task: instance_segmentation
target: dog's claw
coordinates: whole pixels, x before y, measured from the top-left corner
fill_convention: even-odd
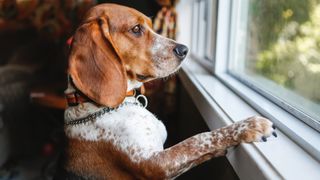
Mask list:
[[[275,137],[277,137],[277,133],[276,132],[272,132],[272,135]]]
[[[267,142],[267,138],[264,136],[263,135],[262,140],[265,142]]]
[[[275,129],[276,129],[276,127],[273,123],[272,128]]]

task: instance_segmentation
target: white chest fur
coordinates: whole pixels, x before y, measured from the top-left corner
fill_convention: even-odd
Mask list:
[[[166,130],[162,122],[158,120],[155,116],[143,107],[131,104],[123,106],[116,110],[105,114],[99,118],[92,122],[76,125],[69,125],[65,126],[66,135],[71,138],[76,138],[91,141],[96,141],[101,140],[113,143],[121,151],[130,155],[129,157],[134,161],[138,161],[142,158],[148,158],[155,152],[163,150],[163,145],[167,136]],[[65,121],[68,121],[84,117],[91,113],[99,110],[99,108],[89,103],[85,103],[81,106],[73,107],[68,108],[65,112]],[[134,98],[126,98],[126,102],[134,101]]]

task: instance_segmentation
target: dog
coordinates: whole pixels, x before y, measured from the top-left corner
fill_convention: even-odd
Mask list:
[[[130,8],[114,4],[100,4],[89,10],[84,18],[83,22],[74,34],[70,51],[68,68],[69,78],[68,88],[65,92],[67,97],[69,106],[65,111],[65,133],[68,140],[65,151],[64,165],[65,175],[63,179],[173,179],[195,166],[212,158],[225,155],[227,148],[243,142],[248,143],[259,141],[264,141],[272,134],[276,136],[275,128],[272,122],[265,118],[256,116],[213,131],[201,133],[191,137],[167,149],[162,148],[168,134],[163,123],[144,107],[146,102],[141,102],[144,96],[135,97],[132,91],[142,86],[144,82],[166,77],[176,72],[187,55],[188,49],[185,45],[179,44],[173,40],[163,37],[153,32],[151,20],[140,12]]]

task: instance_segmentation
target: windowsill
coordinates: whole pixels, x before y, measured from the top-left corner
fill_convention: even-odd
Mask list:
[[[279,127],[278,134],[278,138],[269,138],[267,143],[242,144],[234,148],[228,150],[227,157],[240,179],[320,179],[320,165],[319,161],[302,148],[294,141],[287,136],[288,132],[280,124],[276,123]],[[249,105],[240,97],[233,92],[216,78],[196,62],[189,58],[183,66],[180,76],[184,85],[210,129],[216,129],[221,127],[254,115],[260,114]]]

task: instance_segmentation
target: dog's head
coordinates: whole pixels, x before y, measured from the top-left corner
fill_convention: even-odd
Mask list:
[[[140,12],[130,8],[113,4],[102,4],[92,8],[87,14],[82,24],[77,30],[73,38],[72,48],[69,59],[69,72],[76,87],[91,99],[100,104],[113,107],[119,105],[125,97],[127,89],[128,80],[134,81],[145,82],[158,78],[163,78],[173,73],[178,70],[182,61],[186,56],[188,52],[188,48],[186,46],[179,44],[172,40],[161,36],[153,32],[151,20]]]

